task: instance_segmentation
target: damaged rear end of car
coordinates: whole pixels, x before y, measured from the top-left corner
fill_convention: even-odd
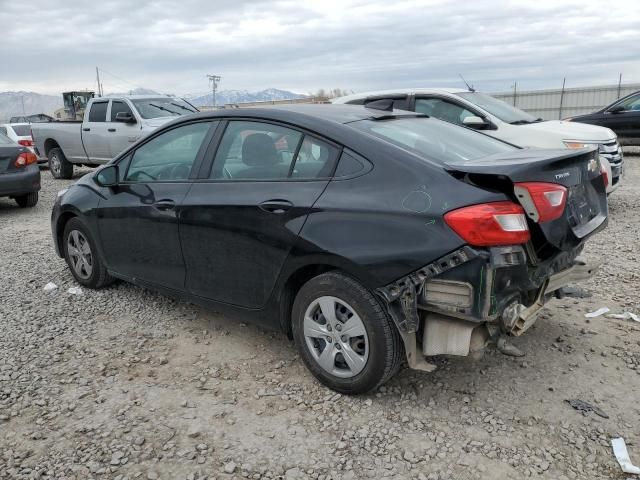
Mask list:
[[[607,203],[602,166],[595,150],[570,151],[562,150],[517,150],[487,156],[474,160],[451,160],[444,164],[445,171],[458,181],[483,190],[503,194],[505,200],[461,206],[444,213],[444,221],[466,244],[419,269],[377,290],[404,341],[408,362],[411,367],[428,371],[436,368],[427,360],[430,356],[446,354],[464,356],[480,353],[491,338],[494,342],[505,335],[520,336],[533,325],[542,306],[551,298],[561,296],[563,286],[592,277],[597,266],[588,264],[579,257],[588,238],[607,225]]]

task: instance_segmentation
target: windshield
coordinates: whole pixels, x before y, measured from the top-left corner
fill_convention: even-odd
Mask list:
[[[366,132],[400,147],[411,151],[429,159],[444,163],[455,161],[463,161],[472,160],[499,153],[518,150],[517,148],[501,141],[483,134],[436,119],[424,117],[412,117],[386,120],[364,120],[351,123],[348,125]]]
[[[455,94],[488,112],[504,122],[515,124],[527,124],[536,122],[541,120],[500,100],[488,95],[476,92],[464,92]]]
[[[172,116],[179,116],[196,112],[197,110],[181,99],[170,97],[163,97],[161,98],[137,99],[132,101],[142,118],[147,119]]]

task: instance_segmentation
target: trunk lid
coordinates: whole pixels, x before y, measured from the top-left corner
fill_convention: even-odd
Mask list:
[[[557,219],[541,223],[534,222],[528,212],[528,220],[534,245],[537,249],[545,241],[561,250],[572,250],[593,234],[606,226],[608,210],[606,193],[597,152],[593,147],[575,150],[564,149],[550,150],[532,150],[526,149],[493,155],[470,161],[453,161],[446,164],[445,168],[456,177],[479,186],[501,191],[523,206],[527,211],[527,206],[516,197],[514,191],[514,184],[521,182],[543,182],[564,185],[567,189],[566,205],[561,216]]]

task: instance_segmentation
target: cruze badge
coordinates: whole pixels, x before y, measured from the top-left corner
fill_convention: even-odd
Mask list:
[[[570,173],[568,172],[563,172],[565,173],[556,174],[555,177],[556,179],[560,179],[565,178],[570,176]]]

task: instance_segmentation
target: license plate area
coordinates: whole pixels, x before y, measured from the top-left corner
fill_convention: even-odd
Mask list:
[[[596,217],[599,213],[599,204],[596,199],[592,188],[587,188],[591,185],[585,184],[580,184],[570,188],[568,193],[567,206],[566,206],[569,225],[573,228],[582,226],[588,223]]]

